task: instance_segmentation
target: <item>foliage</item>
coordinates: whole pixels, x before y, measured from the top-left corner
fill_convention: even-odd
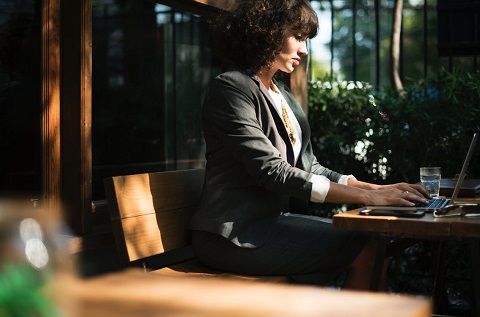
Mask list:
[[[309,119],[313,133],[312,142],[315,154],[321,163],[341,173],[352,174],[363,180],[379,183],[389,183],[403,181],[418,182],[418,170],[420,166],[441,166],[443,177],[453,177],[460,169],[473,132],[480,130],[480,73],[450,72],[443,70],[435,77],[431,76],[425,80],[408,82],[405,86],[407,97],[402,98],[391,88],[374,89],[370,84],[363,82],[342,82],[325,78],[309,84]],[[469,172],[471,177],[480,177],[479,157],[477,152],[472,161]]]
[[[365,166],[363,159],[359,159],[358,155],[360,144],[366,137],[365,132],[370,130],[371,119],[375,114],[375,107],[373,103],[373,86],[363,82],[354,82],[321,80],[309,84],[309,119],[312,130],[312,142],[315,153],[322,164],[342,173],[348,173],[355,171],[357,176],[361,178],[368,173],[370,167]]]
[[[308,115],[312,130],[312,146],[320,163],[338,172],[355,175],[359,179],[375,183],[418,182],[419,166],[442,166],[442,177],[454,177],[460,170],[474,131],[480,131],[480,72],[474,73],[440,70],[438,74],[416,81],[411,80],[405,83],[406,97],[400,97],[396,91],[389,87],[376,88],[365,82],[347,82],[327,77],[309,83],[309,104]],[[432,268],[435,250],[429,243],[418,244],[392,259],[388,274],[388,286],[390,291],[397,292],[429,294],[433,285],[433,275]],[[464,245],[457,242],[446,244],[446,256],[444,260],[446,267],[445,281],[448,288],[450,308],[456,303],[458,310],[465,310],[465,302],[470,301],[471,270],[468,264],[469,258]],[[356,206],[316,205],[313,213],[329,217],[334,213]],[[480,178],[480,155],[477,147],[469,169],[469,178]]]
[[[457,316],[469,316],[471,311],[471,307],[475,302],[473,286],[473,281],[469,242],[459,241],[442,241],[444,252],[440,258],[438,252],[439,244],[432,240],[426,240],[416,244],[391,258],[387,273],[387,280],[386,291],[393,293],[399,293],[418,294],[430,296],[434,285],[434,270],[435,260],[440,260],[443,267],[443,277],[446,288],[446,297],[448,313]]]
[[[390,82],[389,66],[391,62],[390,58],[392,22],[392,12],[396,1],[380,1],[376,2],[370,1],[333,1],[334,8],[334,32],[332,36],[333,54],[334,59],[338,61],[340,75],[344,78],[351,78],[355,80],[376,80],[376,69],[379,73],[379,83],[386,84]],[[402,60],[406,62],[402,63],[402,73],[408,76],[423,77],[424,61],[424,55],[423,46],[417,44],[422,43],[424,34],[424,2],[404,0],[402,38]],[[428,46],[434,47],[433,39],[437,39],[437,17],[435,5],[429,2],[427,12],[427,37],[429,41]],[[434,69],[438,68],[439,60],[437,50],[431,48],[427,53],[428,65]],[[374,26],[376,22],[375,11],[375,5],[379,6],[378,34]],[[375,66],[373,56],[378,47],[379,65]],[[331,1],[318,0],[322,3],[327,3]],[[352,19],[353,14],[356,18]]]
[[[407,89],[408,97],[404,99],[398,98],[394,92],[385,90],[378,94],[379,103],[385,110],[388,119],[388,123],[385,128],[389,131],[385,138],[378,137],[374,132],[371,139],[376,148],[382,146],[385,150],[391,148],[388,158],[389,172],[388,181],[403,181],[414,182],[418,181],[418,167],[423,166],[442,166],[442,177],[454,177],[460,170],[473,133],[480,130],[480,77],[480,73],[473,74],[467,73],[441,71],[439,75],[420,82],[412,82]],[[470,176],[480,177],[480,167],[478,163],[478,154],[470,165]]]
[[[321,164],[341,173],[354,175],[359,179],[368,180],[372,178],[369,174],[376,171],[375,163],[371,161],[365,161],[364,155],[369,146],[366,139],[369,132],[371,124],[383,120],[381,111],[376,107],[373,95],[374,87],[368,83],[357,81],[347,82],[325,76],[324,79],[309,83],[309,119],[312,131],[312,144],[314,152]],[[312,212],[318,215],[330,216],[340,209],[347,209],[346,205],[324,204],[320,206],[312,205]]]
[[[32,267],[22,264],[4,263],[0,272],[0,316],[19,317],[54,317],[59,315],[52,301],[42,291],[43,281],[38,277],[38,273],[34,271]]]
[[[395,293],[400,292],[414,294],[427,294],[431,293],[433,287],[434,273],[433,266],[435,253],[434,250],[436,250],[435,246],[428,243],[418,243],[392,257],[390,261],[387,274],[388,278],[386,285],[387,291]]]

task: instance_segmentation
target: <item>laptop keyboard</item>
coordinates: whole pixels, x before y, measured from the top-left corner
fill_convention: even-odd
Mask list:
[[[431,209],[431,210],[444,208],[445,207],[450,204],[451,200],[452,199],[444,198],[434,198],[430,200],[428,205],[424,205],[420,203],[416,203],[415,207],[418,207],[422,209]]]

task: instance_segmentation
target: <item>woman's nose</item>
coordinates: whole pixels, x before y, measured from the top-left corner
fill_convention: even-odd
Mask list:
[[[299,50],[298,51],[300,55],[306,55],[308,54],[307,43],[306,41],[302,41],[300,44]]]

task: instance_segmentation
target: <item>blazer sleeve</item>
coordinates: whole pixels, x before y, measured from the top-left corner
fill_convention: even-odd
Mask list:
[[[314,155],[311,170],[311,172],[318,175],[322,175],[326,177],[330,180],[336,182],[338,182],[342,174],[338,173],[327,168],[321,165],[318,161]]]

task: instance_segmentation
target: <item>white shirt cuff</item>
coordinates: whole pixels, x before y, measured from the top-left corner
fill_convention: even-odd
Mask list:
[[[356,178],[352,175],[342,175],[338,181],[338,184],[347,185],[348,185],[348,179],[352,179],[356,180]]]
[[[328,179],[324,176],[313,174],[311,180],[312,184],[311,201],[317,203],[323,203],[325,200],[327,194],[330,187],[330,180]]]

